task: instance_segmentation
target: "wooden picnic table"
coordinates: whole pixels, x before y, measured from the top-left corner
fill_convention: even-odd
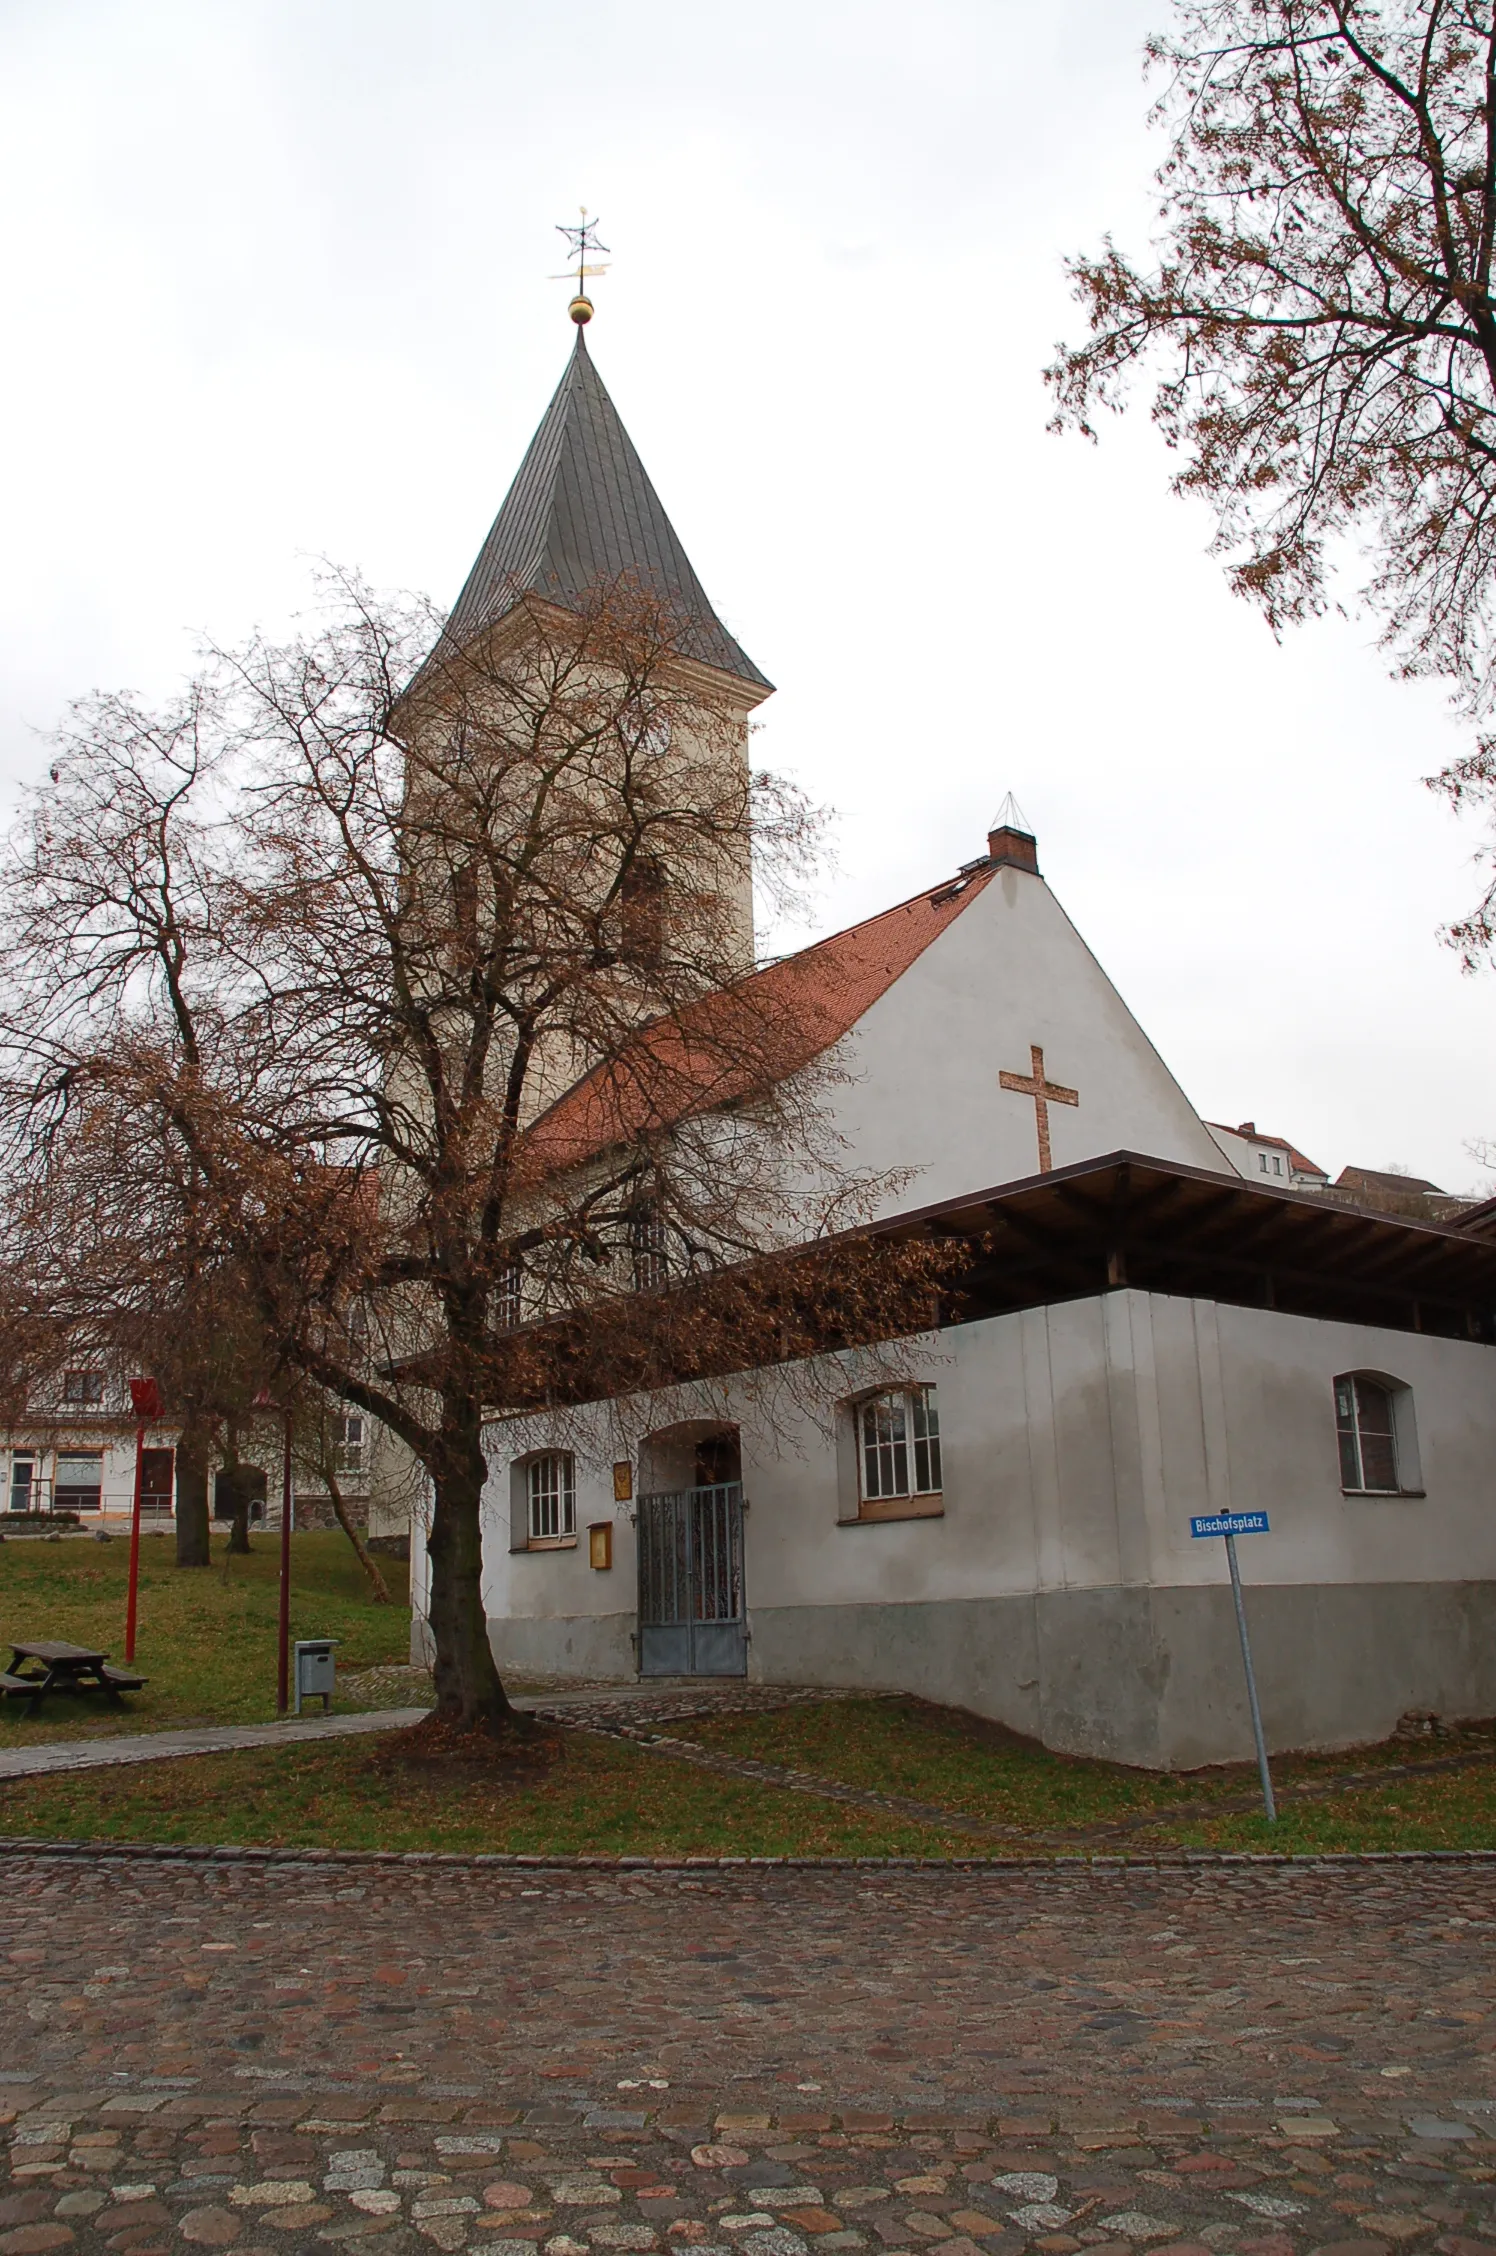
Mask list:
[[[0,1690],[8,1695],[28,1698],[28,1716],[49,1692],[102,1690],[114,1706],[121,1706],[121,1691],[140,1689],[146,1680],[130,1672],[110,1666],[108,1652],[56,1640],[13,1644],[9,1670],[0,1673]]]

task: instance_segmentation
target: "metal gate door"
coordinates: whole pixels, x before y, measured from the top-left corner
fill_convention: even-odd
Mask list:
[[[742,1485],[733,1483],[640,1497],[637,1522],[639,1573],[639,1668],[643,1675],[746,1675],[746,1622],[743,1581]]]

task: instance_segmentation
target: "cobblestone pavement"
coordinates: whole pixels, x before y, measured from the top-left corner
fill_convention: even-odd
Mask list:
[[[0,2127],[10,2163],[0,2187],[0,2256],[232,2249],[241,2256],[369,2243],[377,2256],[477,2248],[503,2256],[837,2255],[932,2250],[935,2256],[1312,2256],[1496,2254],[1496,2050],[1490,2018],[1496,1875],[1476,1862],[1120,1865],[988,1870],[604,1870],[37,1855],[0,1863]]]

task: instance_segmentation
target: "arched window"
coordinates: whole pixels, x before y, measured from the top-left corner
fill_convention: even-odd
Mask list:
[[[854,1405],[858,1447],[859,1494],[864,1505],[939,1494],[943,1490],[938,1409],[934,1387],[925,1386],[881,1394]]]
[[[1410,1389],[1372,1374],[1352,1373],[1336,1377],[1334,1389],[1342,1490],[1352,1493],[1393,1495],[1419,1490]]]

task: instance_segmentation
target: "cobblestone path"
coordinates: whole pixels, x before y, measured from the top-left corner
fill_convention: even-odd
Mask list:
[[[9,2147],[0,2200],[0,2256],[233,2249],[237,2256],[369,2244],[377,2256],[476,2248],[507,2256],[729,2256],[931,2250],[938,2256],[1311,2256],[1312,2251],[1496,2256],[1496,2048],[1491,2021],[1496,1875],[1483,1864],[1220,1864],[969,1870],[598,1870],[37,1856],[0,1863],[0,2137]]]

